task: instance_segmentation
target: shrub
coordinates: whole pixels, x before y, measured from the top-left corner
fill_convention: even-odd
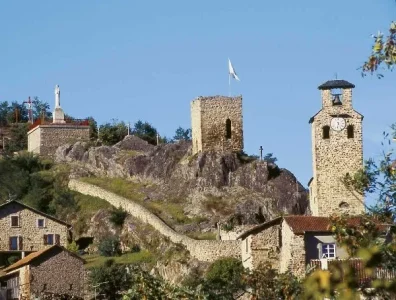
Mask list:
[[[115,226],[122,227],[127,216],[127,212],[120,207],[111,211],[110,220],[110,222],[114,224]]]
[[[67,250],[71,251],[71,252],[75,253],[79,250],[78,246],[75,241],[73,241],[67,245]]]
[[[121,254],[120,243],[119,238],[115,236],[108,236],[103,239],[99,244],[98,248],[100,255],[108,257],[112,256],[116,256]]]
[[[19,260],[20,260],[20,257],[17,255],[13,255],[9,257],[8,256],[7,261],[9,265],[13,264]]]

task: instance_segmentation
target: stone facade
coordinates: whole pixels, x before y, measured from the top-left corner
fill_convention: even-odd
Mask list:
[[[69,225],[61,221],[47,215],[43,214],[16,201],[12,201],[0,206],[0,251],[3,252],[13,251],[18,252],[27,252],[38,251],[49,246],[48,242],[54,244],[58,242],[61,246],[66,246],[70,237]],[[52,237],[47,236],[52,235]]]
[[[221,257],[231,257],[240,258],[240,241],[195,240],[185,235],[178,233],[171,228],[159,218],[144,207],[130,200],[107,191],[97,186],[79,181],[80,180],[72,179],[69,182],[69,188],[80,193],[100,198],[105,200],[115,207],[121,207],[131,215],[152,226],[163,235],[169,238],[170,242],[183,244],[193,257],[203,261],[213,261]]]
[[[19,294],[22,299],[29,299],[40,296],[45,293],[61,294],[76,297],[82,299],[84,296],[84,288],[85,274],[84,261],[80,258],[73,254],[63,248],[55,246],[50,248],[33,258],[27,257],[16,263],[5,269],[7,273],[3,281],[8,283],[16,279],[19,284]],[[26,263],[22,262],[27,259]],[[8,273],[7,269],[11,269]]]
[[[203,151],[239,151],[243,150],[243,133],[242,110],[242,96],[234,97],[215,96],[211,97],[199,97],[191,102],[191,112],[192,132],[193,154]]]
[[[28,132],[28,151],[42,155],[53,156],[59,146],[69,143],[74,143],[78,141],[89,141],[89,126],[84,125],[64,124],[49,124],[47,125],[39,125],[35,127]]]
[[[342,104],[334,105],[330,87],[321,89],[322,105],[322,109],[310,120],[312,132],[313,179],[309,182],[310,196],[310,209],[313,216],[329,216],[334,213],[348,213],[354,215],[364,212],[364,201],[363,196],[357,194],[347,188],[341,180],[348,172],[351,176],[363,167],[362,130],[362,124],[363,116],[354,110],[352,104],[352,88],[343,88],[341,100]],[[331,126],[331,122],[334,117],[342,117],[345,121],[345,127],[341,130],[334,130]]]

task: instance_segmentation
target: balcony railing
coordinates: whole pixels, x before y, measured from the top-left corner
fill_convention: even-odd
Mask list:
[[[343,266],[347,266],[354,270],[355,274],[357,277],[359,285],[361,286],[369,284],[373,280],[377,279],[388,280],[392,280],[396,278],[396,269],[387,269],[379,267],[376,267],[373,272],[369,274],[365,269],[363,261],[360,259],[354,258],[349,259],[328,259],[327,262],[328,268],[330,271],[333,265],[341,266],[342,271],[343,270]],[[310,265],[312,269],[316,270],[317,269],[323,269],[322,264],[320,259],[310,260]],[[342,273],[342,278],[345,275]]]
[[[46,120],[41,119],[37,119],[34,123],[29,126],[29,130],[30,130],[40,125],[60,125],[58,126],[64,125],[83,126],[89,126],[89,120],[83,119],[73,119],[65,118],[65,123],[53,123],[53,120],[51,119],[44,119]]]

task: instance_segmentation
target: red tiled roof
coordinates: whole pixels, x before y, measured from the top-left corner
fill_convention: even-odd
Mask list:
[[[251,235],[266,229],[274,225],[280,224],[284,220],[290,227],[294,234],[298,235],[302,235],[306,232],[331,232],[331,222],[329,217],[306,216],[298,215],[291,215],[289,216],[279,217],[267,222],[260,224],[251,229],[246,231],[237,237],[237,239],[243,239],[247,236]],[[361,221],[361,217],[350,217],[347,221],[348,225],[353,226],[358,226]],[[385,230],[391,225],[377,223],[380,230]]]
[[[300,234],[304,234],[304,232],[331,232],[331,223],[330,218],[326,217],[304,216],[293,215],[291,216],[285,216],[284,219],[291,228],[294,233],[298,235]],[[361,217],[351,217],[347,219],[347,224],[351,226],[356,226],[360,225]],[[385,224],[378,224],[379,228],[383,230],[389,227]]]

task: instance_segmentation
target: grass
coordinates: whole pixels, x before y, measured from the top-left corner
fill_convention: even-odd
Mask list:
[[[144,186],[140,183],[136,183],[120,178],[108,178],[90,177],[86,177],[81,180],[88,183],[93,184],[105,189],[136,202],[142,203],[144,198],[144,194],[140,191]]]
[[[126,264],[145,263],[149,263],[153,262],[154,258],[152,254],[148,251],[142,250],[142,251],[134,253],[126,253],[120,256],[112,257],[107,257],[101,256],[97,254],[87,255],[83,255],[82,258],[85,259],[86,263],[86,265],[85,263],[86,268],[99,267],[103,265],[106,260],[110,259],[114,259],[115,263],[118,264]]]
[[[170,199],[170,201],[143,201],[145,196],[142,190],[144,184],[132,182],[121,178],[108,178],[88,177],[81,179],[88,183],[93,184],[140,204],[156,215],[163,219],[167,224],[186,224],[199,223],[206,220],[205,218],[196,217],[194,218],[190,218],[185,215],[183,208],[183,199]]]
[[[217,214],[223,215],[227,215],[231,213],[233,210],[233,205],[231,205],[230,201],[227,201],[227,200],[220,197],[209,194],[206,195],[206,199],[207,200],[203,201],[203,205],[206,210],[211,212],[215,212]]]

